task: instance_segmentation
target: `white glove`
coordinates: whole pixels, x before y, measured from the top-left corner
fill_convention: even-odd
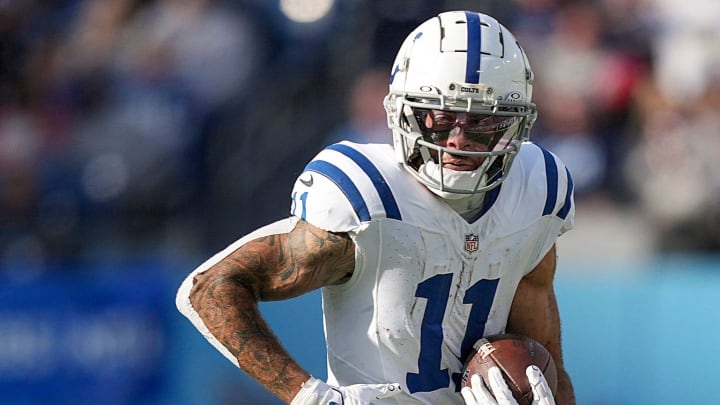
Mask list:
[[[364,405],[371,404],[375,400],[390,397],[396,395],[402,391],[401,387],[398,383],[378,384],[361,384],[339,387],[331,386],[318,379],[312,377],[304,383],[301,389],[292,400],[290,405]]]
[[[500,370],[496,367],[492,367],[488,371],[489,384],[492,391],[492,395],[488,390],[483,383],[478,375],[472,375],[470,380],[472,388],[468,387],[462,388],[461,393],[465,401],[466,405],[518,405],[504,379]],[[533,397],[532,405],[555,405],[555,401],[546,379],[538,367],[531,365],[526,370],[526,374],[532,387]]]

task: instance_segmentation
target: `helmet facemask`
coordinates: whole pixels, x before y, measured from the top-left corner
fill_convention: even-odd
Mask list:
[[[536,116],[534,105],[530,103],[501,103],[494,100],[485,106],[472,99],[459,100],[446,97],[439,97],[434,99],[405,97],[391,94],[386,99],[386,105],[394,104],[398,113],[389,124],[395,134],[396,148],[405,167],[416,177],[435,193],[446,199],[457,199],[487,191],[499,185],[523,142],[528,140],[529,130]],[[475,146],[462,150],[449,146],[462,130],[464,139]],[[473,169],[454,170],[451,163],[477,167]]]

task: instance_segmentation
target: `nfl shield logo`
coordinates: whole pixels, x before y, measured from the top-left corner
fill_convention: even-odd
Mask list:
[[[469,253],[473,253],[477,251],[479,247],[479,236],[474,234],[466,234],[465,237],[465,250]]]

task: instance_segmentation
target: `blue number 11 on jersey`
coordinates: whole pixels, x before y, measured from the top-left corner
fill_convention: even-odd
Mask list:
[[[418,363],[418,373],[407,373],[406,382],[410,392],[426,392],[450,386],[450,376],[447,369],[441,369],[441,348],[444,336],[442,324],[450,292],[453,273],[436,275],[418,284],[415,296],[428,299],[421,326],[421,345]],[[461,361],[468,355],[475,341],[483,336],[485,325],[493,302],[499,279],[480,280],[466,290],[462,303],[472,305],[463,340],[461,346]],[[459,373],[453,377],[458,388],[457,381],[460,377]]]

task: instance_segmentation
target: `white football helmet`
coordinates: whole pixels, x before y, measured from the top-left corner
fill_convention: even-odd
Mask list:
[[[433,192],[446,199],[457,199],[484,192],[498,186],[507,174],[522,142],[529,138],[529,132],[536,118],[536,107],[531,101],[533,76],[527,57],[511,32],[489,15],[468,11],[454,11],[442,13],[422,23],[405,39],[395,59],[390,78],[390,91],[384,101],[389,126],[393,132],[393,143],[398,159],[407,169]],[[443,156],[455,159],[464,156],[483,162],[474,170],[450,170],[443,161]],[[448,148],[449,138],[460,133],[460,127],[464,130],[465,137],[482,144],[482,148],[468,149]]]

